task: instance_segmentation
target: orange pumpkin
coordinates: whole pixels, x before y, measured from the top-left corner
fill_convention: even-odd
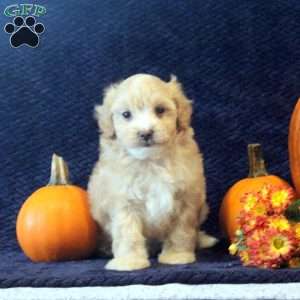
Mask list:
[[[85,258],[91,255],[95,249],[96,243],[96,231],[97,227],[90,214],[87,194],[85,190],[70,184],[68,180],[68,171],[67,166],[63,159],[54,154],[52,160],[51,177],[48,186],[43,187],[34,192],[25,202],[21,208],[17,217],[16,232],[18,241],[20,246],[26,255],[33,261],[54,261],[69,260]]]
[[[289,130],[288,144],[289,152],[289,158],[290,168],[292,180],[294,184],[298,195],[300,195],[300,99],[299,99],[295,107],[290,121]]]
[[[243,195],[247,192],[258,191],[266,184],[277,185],[284,187],[291,187],[288,183],[279,177],[274,175],[269,175],[266,170],[264,161],[262,157],[261,144],[249,144],[248,147],[249,169],[249,173],[248,178],[243,179],[237,182],[229,189],[224,198],[221,205],[220,212],[220,225],[223,232],[232,242],[234,238],[236,230],[238,229],[237,219],[239,215],[242,208],[240,200]]]

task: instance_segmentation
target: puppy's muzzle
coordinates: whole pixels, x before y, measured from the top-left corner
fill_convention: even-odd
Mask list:
[[[154,131],[152,130],[148,130],[146,131],[140,131],[138,132],[138,136],[140,143],[144,146],[150,146],[155,142],[153,141]]]

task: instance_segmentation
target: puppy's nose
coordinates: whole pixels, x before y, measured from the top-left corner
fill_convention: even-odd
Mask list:
[[[152,139],[154,131],[152,130],[148,130],[146,131],[142,131],[138,132],[138,135],[140,139],[146,142],[147,142]]]

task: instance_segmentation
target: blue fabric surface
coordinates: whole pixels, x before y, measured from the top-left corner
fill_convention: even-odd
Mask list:
[[[85,187],[93,165],[97,158],[98,138],[97,127],[92,117],[94,105],[100,102],[102,89],[109,84],[136,73],[151,73],[167,80],[171,73],[176,74],[183,85],[188,96],[194,100],[193,125],[204,155],[211,215],[205,226],[208,231],[218,235],[218,211],[222,197],[231,184],[247,175],[246,145],[251,142],[260,142],[263,146],[265,158],[270,172],[289,180],[287,137],[289,119],[297,98],[300,94],[300,4],[298,0],[259,1],[230,0],[224,1],[204,0],[166,1],[110,0],[66,1],[31,1],[47,7],[47,14],[37,19],[46,26],[38,48],[34,49],[24,46],[14,49],[9,46],[9,34],[0,31],[0,228],[0,287],[31,286],[112,285],[136,283],[159,284],[170,282],[198,283],[217,282],[277,282],[300,281],[300,270],[265,271],[240,267],[238,262],[225,254],[225,248],[220,247],[203,253],[203,258],[193,265],[171,267],[155,265],[149,270],[125,273],[120,273],[102,270],[105,260],[101,259],[53,264],[33,264],[25,258],[16,242],[15,233],[16,215],[23,201],[37,188],[47,183],[49,175],[51,153],[56,152],[63,156],[69,164],[73,183]],[[16,1],[2,0],[0,4],[0,11]],[[1,14],[0,19],[2,27],[13,19]]]

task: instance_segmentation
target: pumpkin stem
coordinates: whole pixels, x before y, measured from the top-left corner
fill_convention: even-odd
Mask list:
[[[248,176],[249,178],[253,178],[263,176],[267,176],[268,174],[267,170],[266,169],[264,159],[263,160],[261,145],[259,144],[249,144],[248,147],[249,170],[249,174]]]
[[[69,177],[69,173],[67,164],[62,157],[57,155],[55,153],[52,155],[51,170],[51,174],[50,179],[48,185],[66,185],[70,184]]]

